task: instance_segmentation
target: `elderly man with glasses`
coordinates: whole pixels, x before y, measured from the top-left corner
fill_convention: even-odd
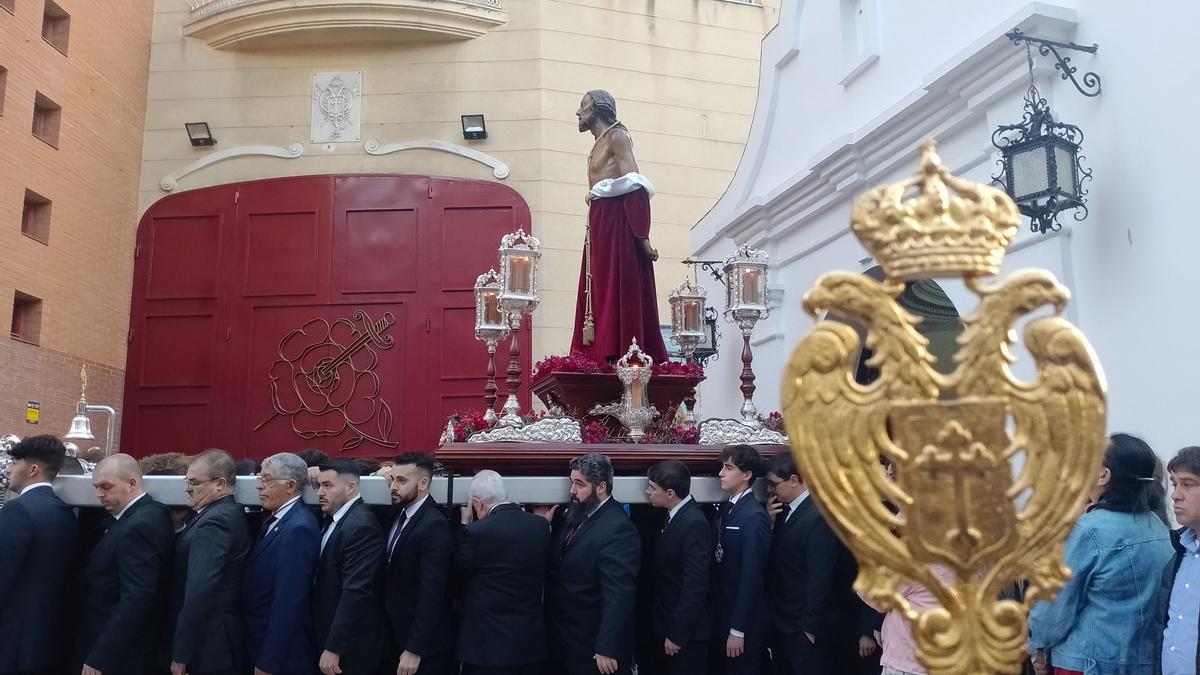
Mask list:
[[[185,480],[188,505],[195,513],[176,537],[164,649],[159,663],[165,667],[168,663],[172,675],[231,675],[242,672],[244,647],[239,608],[239,594],[243,569],[253,541],[242,508],[234,499],[235,463],[228,454],[220,450],[210,450],[195,458],[188,468]]]
[[[320,529],[312,511],[299,502],[308,483],[308,466],[296,454],[280,453],[263,460],[257,488],[262,507],[268,514],[246,564],[241,593],[248,648],[254,675],[309,675],[316,669],[317,657],[310,610],[312,581],[320,547]]]

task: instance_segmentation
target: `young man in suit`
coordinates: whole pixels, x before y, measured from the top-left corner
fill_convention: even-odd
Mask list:
[[[1156,619],[1165,621],[1159,634],[1159,648],[1155,655],[1157,662],[1153,672],[1163,675],[1196,675],[1200,670],[1200,651],[1198,635],[1200,595],[1200,540],[1196,537],[1200,527],[1200,446],[1183,447],[1169,462],[1167,468],[1172,489],[1171,493],[1172,507],[1180,528],[1171,533],[1175,554],[1165,567],[1159,586],[1157,597],[1159,614]]]
[[[770,617],[769,643],[776,675],[833,675],[834,643],[841,641],[834,600],[843,598],[838,592],[839,566],[844,562],[842,546],[819,512],[796,468],[790,451],[782,451],[770,459],[766,475],[773,526],[767,573],[767,606]]]
[[[354,461],[343,459],[321,466],[318,475],[318,498],[326,523],[322,536],[313,594],[314,629],[318,648],[322,649],[318,664],[322,675],[373,675],[382,661],[383,615],[379,584],[384,548],[383,532],[378,520],[359,495],[359,467]]]
[[[241,506],[233,499],[234,461],[224,450],[209,450],[193,460],[188,468],[184,484],[189,506],[196,514],[176,537],[171,574],[164,661],[169,662],[172,675],[239,675],[246,667],[239,601],[243,569],[252,544],[252,538]]]
[[[653,611],[653,633],[659,648],[657,661],[659,673],[663,675],[703,675],[707,673],[709,622],[707,607],[710,567],[712,563],[713,549],[711,527],[699,506],[690,495],[690,472],[685,464],[677,460],[668,460],[651,466],[648,472],[647,496],[652,506],[667,510],[667,520],[656,543],[653,560],[655,577]]]
[[[175,536],[171,519],[166,507],[143,492],[141,468],[130,455],[116,454],[101,461],[93,471],[92,484],[103,507],[115,518],[94,549],[85,573],[80,637],[81,675],[141,675],[151,669],[159,632],[166,582]]]
[[[449,675],[451,666],[452,640],[447,582],[453,555],[453,540],[449,523],[436,502],[429,494],[434,468],[432,456],[419,452],[407,452],[397,457],[390,471],[390,493],[395,512],[389,527],[385,552],[385,595],[390,643],[387,671],[400,675]]]
[[[249,656],[255,675],[311,675],[318,661],[311,619],[311,588],[320,542],[319,526],[311,511],[302,501],[303,490],[309,483],[307,467],[302,459],[291,453],[280,453],[264,459],[257,486],[259,499],[267,516],[246,564],[242,586],[242,605]]]
[[[27,437],[11,448],[10,489],[19,496],[0,509],[0,595],[5,605],[0,612],[0,636],[9,636],[0,640],[0,673],[11,675],[22,673],[51,673],[63,665],[62,648],[57,639],[62,633],[68,581],[79,546],[77,523],[72,509],[56,495],[51,485],[63,465],[67,449],[53,435]]]
[[[559,672],[569,675],[629,673],[632,665],[634,646],[634,615],[637,573],[640,562],[640,542],[637,532],[620,503],[612,499],[613,469],[608,457],[597,452],[573,458],[570,463],[570,502],[564,524],[554,538],[551,550],[552,562],[546,590],[545,605],[552,657]],[[544,517],[553,518],[554,508],[539,510]]]
[[[483,470],[472,479],[469,505],[464,508],[464,528],[460,530],[455,552],[455,572],[463,588],[463,605],[457,652],[463,675],[523,675],[539,672],[548,652],[542,602],[551,542],[550,527],[544,519],[524,511],[516,504],[509,501],[502,477],[494,471]]]
[[[714,566],[712,570],[712,629],[710,643],[710,671],[715,675],[759,675],[766,641],[766,614],[763,610],[763,583],[770,543],[770,526],[766,511],[752,492],[753,483],[762,473],[762,461],[756,449],[747,445],[730,445],[721,451],[720,486],[731,495],[719,507],[715,528]]]

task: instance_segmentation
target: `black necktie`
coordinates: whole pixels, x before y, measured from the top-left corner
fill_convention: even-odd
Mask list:
[[[323,534],[328,531],[333,522],[333,517],[330,515],[325,515],[322,519],[322,532]]]
[[[402,508],[396,520],[396,525],[388,543],[388,559],[390,560],[402,529],[407,518],[407,510]]]
[[[777,514],[774,526],[774,533],[777,535],[781,533],[789,515],[790,511],[790,504],[785,504],[780,512]]]

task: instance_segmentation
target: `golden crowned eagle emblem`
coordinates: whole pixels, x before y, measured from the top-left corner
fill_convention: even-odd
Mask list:
[[[842,321],[820,320],[791,354],[783,380],[784,417],[797,465],[827,520],[860,561],[856,589],[878,608],[899,610],[913,625],[919,658],[932,675],[1018,673],[1027,652],[1026,617],[1032,602],[1051,598],[1071,575],[1062,560],[1065,540],[1098,473],[1104,450],[1105,384],[1098,364],[1083,334],[1061,316],[1070,294],[1048,271],[1024,270],[995,281],[1003,255],[1019,228],[1019,210],[1002,190],[952,177],[927,141],[918,175],[906,181],[873,189],[857,200],[852,217],[853,232],[885,270],[882,282],[859,274],[832,273],[822,277],[804,298],[804,308],[818,320],[829,314],[856,324],[865,331],[865,346],[855,328]],[[980,299],[958,340],[954,372],[939,374],[915,318],[896,301],[909,281],[958,277]],[[1010,371],[1016,324],[1031,314],[1022,336],[1036,366],[1036,377],[1024,382]],[[901,590],[912,583],[927,587],[941,606],[921,611],[906,602]],[[869,384],[860,384],[853,375],[861,353],[880,376]],[[1014,582],[1027,585],[1024,603],[1002,597]],[[882,462],[895,469],[890,478]]]

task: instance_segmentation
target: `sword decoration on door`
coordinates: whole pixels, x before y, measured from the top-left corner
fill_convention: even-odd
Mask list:
[[[356,311],[352,319],[342,318],[331,323],[323,318],[315,318],[287,334],[280,342],[276,359],[269,374],[273,411],[253,429],[258,430],[278,416],[289,417],[293,432],[301,438],[336,437],[349,431],[353,435],[341,443],[340,451],[345,452],[356,448],[368,441],[387,448],[397,448],[400,442],[389,440],[393,425],[393,415],[389,405],[380,395],[380,379],[375,371],[379,360],[378,350],[392,349],[394,338],[384,333],[396,322],[390,311],[374,323],[364,311]]]

